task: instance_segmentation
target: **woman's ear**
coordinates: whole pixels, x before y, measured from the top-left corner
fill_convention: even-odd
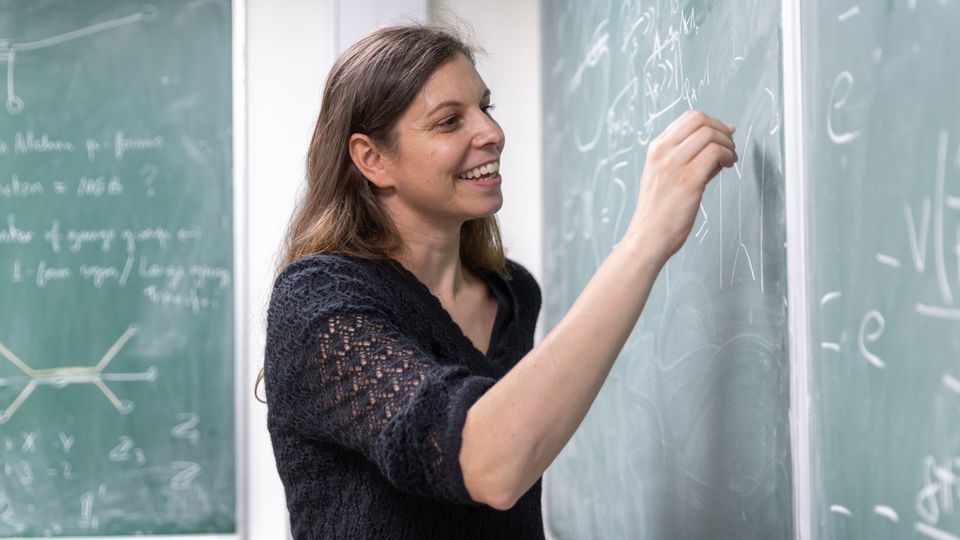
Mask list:
[[[348,148],[351,160],[361,173],[366,178],[378,188],[382,189],[393,186],[393,182],[387,173],[387,159],[383,150],[366,134],[355,133],[350,136],[348,143]]]

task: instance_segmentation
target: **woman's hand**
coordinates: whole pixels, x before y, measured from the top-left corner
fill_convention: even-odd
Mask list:
[[[732,166],[738,159],[732,137],[734,126],[725,124],[700,111],[687,111],[667,127],[649,146],[640,188],[638,203],[626,235],[639,237],[658,255],[661,265],[681,247],[691,231],[706,184],[723,168]]]

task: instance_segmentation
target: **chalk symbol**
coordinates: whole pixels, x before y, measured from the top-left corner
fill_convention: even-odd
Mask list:
[[[858,6],[855,6],[837,16],[838,21],[842,22],[855,16],[860,14],[860,10]]]
[[[825,294],[820,301],[820,306],[823,306],[830,302],[839,298],[842,296],[842,292],[838,291],[833,291]],[[841,352],[841,346],[838,342],[823,341],[821,344],[821,348],[825,350],[831,350],[837,352]]]
[[[899,522],[899,516],[897,512],[892,508],[888,506],[884,505],[876,505],[874,508],[874,512],[878,515],[886,518],[894,523]]]
[[[920,533],[930,538],[938,540],[960,540],[960,537],[939,529],[935,527],[922,522],[915,522],[915,530]]]
[[[960,308],[951,308],[947,307],[930,305],[921,303],[915,303],[915,310],[920,314],[924,316],[939,319],[956,321],[960,322]]]
[[[884,505],[877,505],[872,509],[876,515],[883,517],[894,523],[899,522],[899,515],[892,507]],[[844,506],[838,504],[834,504],[829,507],[830,512],[849,517],[853,516],[851,510]]]
[[[157,379],[157,369],[152,366],[142,373],[102,373],[127,342],[141,331],[139,325],[132,325],[113,343],[96,365],[90,366],[71,366],[43,369],[33,369],[0,342],[0,355],[6,359],[24,373],[24,376],[0,378],[0,387],[17,385],[26,382],[26,386],[5,410],[0,410],[0,424],[7,422],[24,402],[40,384],[62,388],[72,384],[94,384],[121,414],[127,414],[133,411],[134,405],[130,400],[120,400],[107,385],[105,381],[152,382]]]
[[[876,258],[877,262],[893,268],[898,269],[902,266],[900,260],[888,255],[877,253]]]
[[[156,19],[159,12],[155,6],[148,4],[143,6],[142,11],[132,15],[106,21],[62,34],[31,42],[19,43],[12,43],[8,40],[0,38],[0,62],[7,62],[7,92],[6,109],[12,115],[21,113],[24,107],[24,101],[16,95],[14,77],[16,54],[20,52],[42,49],[83,37],[127,25]]]
[[[838,504],[834,504],[829,507],[831,512],[843,515],[850,517],[852,515],[851,511],[847,508]]]

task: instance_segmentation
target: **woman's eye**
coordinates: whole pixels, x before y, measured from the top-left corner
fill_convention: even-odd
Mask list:
[[[452,115],[445,118],[438,123],[437,127],[444,129],[451,130],[458,127],[461,119],[459,115]],[[491,115],[492,111],[496,106],[493,104],[480,105],[481,111],[488,116]]]
[[[439,127],[450,128],[456,126],[459,120],[458,116],[451,116],[444,119],[439,123]]]

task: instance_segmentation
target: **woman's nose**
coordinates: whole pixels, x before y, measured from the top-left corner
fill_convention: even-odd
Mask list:
[[[505,141],[505,136],[501,127],[489,114],[481,112],[477,124],[476,144],[481,147],[494,146],[498,149],[502,149]]]

